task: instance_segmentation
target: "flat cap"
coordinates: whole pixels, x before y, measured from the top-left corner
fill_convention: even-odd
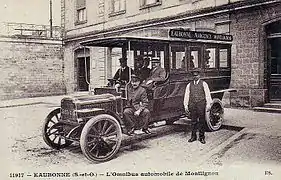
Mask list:
[[[195,68],[190,71],[192,71],[192,75],[194,75],[195,76],[200,74],[201,70],[200,68]]]
[[[131,75],[131,80],[134,81],[140,81],[141,80],[140,77],[134,74]]]

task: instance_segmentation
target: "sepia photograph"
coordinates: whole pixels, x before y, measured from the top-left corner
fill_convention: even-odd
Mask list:
[[[96,179],[121,180],[126,179],[147,180],[177,179],[254,180],[281,180],[281,0],[0,0],[0,115],[1,125],[0,180],[73,180]]]

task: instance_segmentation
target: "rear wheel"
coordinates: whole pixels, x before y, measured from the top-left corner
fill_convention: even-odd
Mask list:
[[[99,162],[103,162],[112,159],[119,149],[121,144],[122,136],[121,128],[119,122],[113,117],[109,115],[105,114],[101,114],[94,117],[89,120],[85,125],[82,131],[80,141],[80,145],[83,153],[90,161]]]
[[[218,99],[213,99],[213,100],[210,111],[206,112],[206,120],[205,125],[207,129],[207,130],[212,131],[216,131],[220,129],[222,125],[224,116],[224,110],[221,101]]]
[[[66,136],[63,129],[63,123],[62,125],[59,121],[61,117],[60,112],[60,108],[57,108],[49,113],[45,120],[42,131],[44,142],[45,140],[46,144],[55,149],[59,149],[67,147],[72,143],[72,141],[66,140],[65,136]]]

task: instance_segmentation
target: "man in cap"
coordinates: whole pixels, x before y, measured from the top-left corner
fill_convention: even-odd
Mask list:
[[[151,73],[150,71],[150,76],[148,77],[146,81],[146,85],[150,86],[152,84],[155,82],[164,81],[166,76],[166,74],[165,69],[161,67],[161,63],[159,58],[152,58],[151,62],[152,68]]]
[[[184,106],[186,113],[190,113],[192,129],[191,137],[188,141],[188,142],[192,142],[198,139],[196,133],[198,129],[199,131],[199,141],[203,144],[205,144],[205,129],[204,125],[205,121],[205,110],[209,111],[212,100],[209,89],[208,84],[204,81],[200,79],[200,69],[196,69],[192,72],[193,76],[193,81],[192,81],[187,85],[184,98]]]
[[[148,124],[151,116],[149,111],[148,108],[148,99],[145,88],[144,88],[140,86],[141,82],[140,78],[132,73],[130,84],[127,87],[127,93],[128,91],[127,98],[127,105],[124,110],[123,114],[124,118],[124,122],[126,126],[128,129],[128,135],[132,135],[135,129],[140,129],[147,134],[151,133],[148,128]]]
[[[127,66],[127,58],[121,58],[119,59],[120,65],[120,67],[115,74],[113,78],[115,80],[118,82],[119,86],[123,84],[123,85],[127,83],[129,80],[129,76],[130,72],[129,72],[130,70],[132,74],[133,72],[133,70]]]

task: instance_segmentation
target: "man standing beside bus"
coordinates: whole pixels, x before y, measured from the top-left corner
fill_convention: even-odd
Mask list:
[[[197,140],[197,129],[199,132],[199,140],[202,144],[206,144],[205,137],[205,126],[204,128],[205,120],[205,112],[210,110],[210,108],[212,100],[209,89],[208,84],[204,81],[200,79],[200,69],[196,69],[192,72],[193,76],[193,81],[192,81],[187,85],[184,98],[184,106],[186,113],[190,113],[192,129],[191,137],[188,141],[188,142],[192,142]]]

